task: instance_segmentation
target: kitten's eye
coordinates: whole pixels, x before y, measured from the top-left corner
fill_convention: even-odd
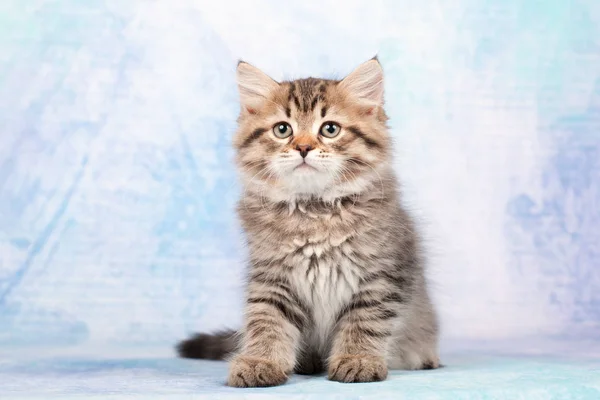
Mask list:
[[[320,133],[323,136],[329,138],[333,138],[337,136],[340,132],[341,131],[341,127],[337,124],[333,122],[326,122],[321,126]]]
[[[276,124],[273,128],[274,135],[278,138],[284,139],[292,135],[293,131],[292,132],[292,128],[288,123],[284,122],[281,122]]]

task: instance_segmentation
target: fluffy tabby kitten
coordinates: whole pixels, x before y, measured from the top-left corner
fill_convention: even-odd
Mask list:
[[[327,370],[329,379],[342,382],[367,382],[384,380],[390,369],[430,369],[439,367],[437,347],[438,327],[435,313],[427,291],[419,240],[410,217],[400,204],[397,182],[391,164],[391,142],[387,131],[383,97],[383,73],[380,63],[375,58],[364,63],[341,81],[310,78],[278,83],[253,66],[240,61],[236,70],[242,108],[234,144],[244,191],[238,209],[250,250],[249,273],[244,327],[239,331],[197,335],[179,344],[178,351],[182,357],[216,359],[231,358],[228,385],[238,387],[272,386],[284,383],[292,372],[310,374]]]

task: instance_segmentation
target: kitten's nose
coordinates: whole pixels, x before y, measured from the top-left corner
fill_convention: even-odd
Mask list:
[[[299,144],[297,145],[296,146],[296,150],[300,152],[300,154],[304,159],[307,156],[309,151],[313,150],[313,147],[309,144]]]

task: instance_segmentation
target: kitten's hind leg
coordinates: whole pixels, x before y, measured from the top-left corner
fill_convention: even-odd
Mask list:
[[[440,368],[441,366],[437,355],[426,356],[415,352],[404,352],[399,355],[390,355],[387,363],[390,369],[403,370],[430,370]]]
[[[424,361],[422,364],[420,369],[426,370],[437,369],[442,367],[442,366],[439,362],[439,360],[434,360],[430,361]]]
[[[406,336],[404,332],[399,332],[393,338],[388,351],[388,365],[390,369],[413,370],[428,370],[440,368],[440,362],[437,347],[437,339],[434,337],[428,337],[424,334],[422,335]]]
[[[417,370],[423,370],[436,369],[440,367],[440,362],[438,348],[438,342],[439,330],[437,318],[429,300],[427,297],[423,297],[416,302],[416,306],[404,321],[404,323],[397,326],[389,343],[388,352],[388,365],[390,369]]]

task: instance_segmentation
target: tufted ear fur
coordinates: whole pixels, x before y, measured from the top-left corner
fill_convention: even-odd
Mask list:
[[[374,58],[360,65],[340,82],[340,86],[346,90],[351,96],[367,105],[378,107],[382,107],[384,102],[384,84],[383,69],[375,56]]]
[[[239,61],[237,68],[237,81],[240,97],[240,101],[242,106],[242,110],[253,114],[264,105],[264,103],[269,97],[273,90],[277,88],[279,84],[259,69],[245,62]]]

